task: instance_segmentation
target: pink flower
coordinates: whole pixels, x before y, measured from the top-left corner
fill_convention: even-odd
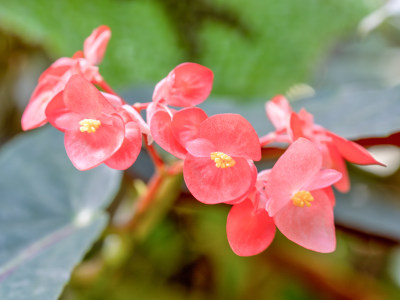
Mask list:
[[[141,148],[141,134],[139,124],[134,120],[125,119],[119,114],[117,109],[91,84],[80,75],[73,75],[66,85],[64,91],[57,94],[47,107],[46,112],[47,118],[52,125],[65,133],[65,146],[67,154],[74,166],[80,170],[87,170],[104,163],[113,168],[120,169],[125,169],[131,165],[136,159]]]
[[[362,165],[377,164],[384,165],[374,159],[372,155],[365,149],[361,146],[353,142],[339,136],[327,130],[321,126],[314,124],[312,115],[303,109],[297,114],[292,112],[290,116],[290,127],[289,134],[292,141],[296,140],[301,137],[305,137],[314,142],[318,145],[322,153],[324,167],[335,169],[343,174],[342,179],[335,183],[335,187],[342,192],[347,192],[350,188],[350,182],[345,161],[346,160],[350,162]]]
[[[322,169],[322,154],[316,145],[310,141],[304,138],[300,138],[295,141],[279,159],[270,172],[265,188],[266,197],[269,199],[267,206],[267,210],[278,228],[287,238],[300,245],[308,249],[319,252],[330,252],[334,251],[336,245],[333,215],[333,194],[326,188],[338,181],[342,175],[338,171],[330,169]]]
[[[269,101],[266,105],[267,114],[276,128],[275,132],[264,137],[261,142],[264,145],[272,141],[287,142],[291,143],[295,141],[300,137],[304,137],[312,141],[318,146],[322,153],[323,159],[323,167],[335,169],[343,174],[342,179],[335,183],[335,187],[342,192],[347,192],[350,187],[350,183],[344,159],[353,163],[360,164],[382,164],[375,160],[369,152],[359,145],[351,141],[345,139],[327,130],[321,126],[314,123],[313,115],[302,109],[297,113],[293,112],[287,100],[282,96],[278,96]]]
[[[80,74],[86,79],[91,82],[96,83],[100,82],[102,78],[98,71],[97,65],[103,57],[109,39],[111,35],[111,31],[108,27],[103,25],[94,30],[90,36],[84,41],[84,51],[78,51],[72,58],[62,57],[52,64],[40,77],[37,85],[22,116],[21,124],[23,130],[29,130],[44,125],[47,121],[45,111],[48,104],[59,92],[63,90],[70,77],[75,74]]]
[[[226,202],[233,202],[245,198],[254,187],[257,174],[253,161],[261,159],[261,150],[257,134],[249,122],[239,115],[233,114],[220,114],[208,118],[201,123],[198,130],[197,138],[185,144],[187,152],[184,162],[184,166],[183,173],[186,184],[189,190],[196,199],[207,204],[212,204]]]
[[[228,241],[234,253],[240,256],[250,256],[258,254],[265,250],[272,242],[274,238],[276,230],[273,218],[269,216],[265,208],[267,200],[263,191],[264,186],[269,174],[269,169],[258,174],[256,187],[252,193],[250,193],[244,201],[238,204],[233,205],[228,215],[226,227]]]
[[[173,69],[166,78],[162,79],[156,86],[153,95],[153,101],[156,102],[173,106],[182,107],[195,106],[206,100],[210,93],[212,88],[213,78],[213,72],[206,67],[195,63],[182,63]]]

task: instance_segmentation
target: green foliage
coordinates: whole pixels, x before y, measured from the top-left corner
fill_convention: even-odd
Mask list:
[[[239,98],[259,96],[268,97],[275,93],[284,91],[294,83],[307,80],[315,65],[333,41],[355,26],[358,21],[371,9],[362,1],[355,0],[339,1],[333,0],[277,1],[241,0],[197,1],[151,0],[147,1],[111,0],[89,1],[68,0],[4,1],[0,1],[0,26],[21,36],[25,39],[44,46],[54,59],[60,56],[71,56],[76,50],[81,49],[84,38],[98,25],[105,24],[111,27],[113,34],[101,71],[109,82],[117,87],[156,82],[166,75],[175,65],[188,59],[207,65],[215,72],[214,94],[230,95],[234,98]]]
[[[61,56],[72,56],[77,50],[82,49],[84,40],[94,28],[102,24],[110,26],[113,35],[108,48],[104,61],[101,66],[101,71],[106,79],[113,85],[123,85],[144,82],[151,82],[157,80],[169,70],[179,63],[181,53],[176,44],[176,40],[163,12],[155,1],[114,1],[110,0],[90,1],[68,0],[55,1],[43,0],[34,1],[25,0],[21,1],[0,1],[0,25],[9,31],[21,35],[24,39],[36,44],[42,45],[50,54],[54,60]]]
[[[0,299],[29,300],[56,299],[69,279],[72,269],[81,259],[90,246],[98,237],[107,222],[107,217],[103,210],[114,197],[120,183],[121,173],[103,166],[87,172],[79,172],[70,163],[63,149],[62,134],[52,128],[45,128],[30,134],[24,134],[4,146],[0,154],[0,187],[1,193],[0,204],[2,208],[0,214]]]

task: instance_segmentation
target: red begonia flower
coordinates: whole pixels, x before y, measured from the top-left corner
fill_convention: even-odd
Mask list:
[[[37,85],[22,116],[21,124],[23,130],[29,130],[44,125],[47,121],[45,111],[48,104],[59,92],[63,90],[70,77],[75,74],[80,74],[86,79],[91,82],[96,83],[102,80],[102,78],[98,71],[96,64],[100,63],[104,53],[111,32],[107,26],[101,26],[94,30],[90,36],[86,39],[84,49],[85,55],[89,55],[87,58],[82,51],[78,51],[72,58],[62,57],[52,64],[40,77]]]
[[[91,84],[79,75],[74,75],[68,82],[63,92],[60,92],[48,105],[46,111],[46,116],[51,124],[60,130],[65,132],[65,136],[64,140],[67,154],[75,167],[80,170],[86,170],[97,166],[109,159],[120,149],[125,140],[125,125],[123,120],[117,113],[115,109],[100,92]],[[141,144],[141,136],[137,134],[137,127],[128,125],[129,132],[126,143],[131,144],[133,139],[139,138]],[[124,161],[124,152],[109,162],[114,165],[119,161]]]
[[[312,142],[304,138],[300,138],[291,144],[282,156],[278,160],[270,172],[266,187],[266,192],[270,200],[268,210],[272,217],[284,206],[294,200],[292,199],[295,194],[300,191],[305,191],[309,192],[315,190],[325,188],[338,181],[342,176],[340,172],[332,169],[322,169],[322,154],[316,145]]]
[[[208,117],[205,112],[199,108],[192,107],[186,108],[176,112],[163,105],[153,103],[150,108],[150,112],[153,106],[157,106],[158,108],[152,115],[150,121],[150,130],[153,138],[159,146],[176,157],[183,159],[185,158],[187,151],[185,147],[188,142],[196,138],[197,136],[200,124]]]
[[[197,138],[186,144],[186,148],[188,152],[185,159],[183,172],[185,181],[188,188],[194,197],[198,200],[207,204],[211,204],[234,201],[245,196],[253,189],[256,180],[257,172],[252,160],[259,160],[261,157],[261,150],[257,134],[249,122],[239,115],[233,114],[220,114],[208,118],[200,124],[200,126]]]
[[[347,160],[353,163],[364,165],[369,164],[373,164],[384,165],[375,160],[369,152],[361,146],[351,141],[345,139],[329,131],[318,125],[314,124],[312,115],[302,109],[298,114],[294,113],[291,113],[290,122],[290,128],[289,133],[293,141],[300,137],[304,137],[309,139],[317,144],[322,152],[323,157],[324,167],[335,169],[343,174],[343,178],[333,185],[341,192],[347,192],[350,187],[350,183],[346,166],[344,160]]]
[[[208,68],[195,63],[182,63],[176,67],[169,73],[167,77],[160,81],[156,86],[153,95],[153,101],[173,106],[182,107],[195,106],[206,100],[210,93],[212,88],[213,78],[213,72]]]
[[[350,187],[350,183],[346,165],[344,159],[357,164],[382,164],[375,160],[369,152],[359,145],[351,141],[345,139],[327,130],[321,126],[314,123],[313,115],[302,109],[297,113],[293,112],[288,101],[282,96],[278,96],[266,103],[266,109],[267,115],[277,130],[260,139],[262,146],[274,141],[281,142],[287,142],[291,143],[301,137],[304,137],[316,143],[323,155],[323,166],[326,168],[335,169],[342,173],[343,177],[334,185],[340,192],[347,192]]]
[[[320,252],[330,252],[334,250],[335,246],[335,240],[333,216],[333,205],[329,191],[326,192],[323,190],[341,179],[341,174],[335,170],[329,169],[322,169],[322,154],[316,145],[312,142],[304,138],[300,138],[289,146],[285,153],[280,157],[272,169],[269,175],[265,191],[269,201],[267,207],[269,214],[274,217],[275,223],[279,230],[292,241],[308,249]]]

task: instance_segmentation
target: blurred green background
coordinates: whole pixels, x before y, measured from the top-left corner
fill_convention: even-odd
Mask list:
[[[96,26],[103,24],[111,26],[112,36],[100,72],[112,87],[128,96],[128,101],[148,101],[152,99],[137,99],[137,90],[150,89],[174,67],[185,60],[205,65],[214,71],[215,78],[212,98],[262,111],[263,103],[277,93],[285,93],[298,83],[309,83],[316,90],[347,88],[357,91],[351,101],[369,104],[362,93],[368,86],[391,92],[392,103],[399,102],[397,86],[400,73],[396,65],[400,60],[400,27],[391,19],[362,39],[358,30],[361,20],[382,5],[385,1],[371,0],[265,0],[107,0],[89,1],[67,0],[26,0],[12,1],[0,0],[0,146],[20,132],[20,117],[39,76],[53,61],[62,56],[70,56],[82,47],[84,40]],[[112,222],[74,272],[62,295],[62,300],[87,299],[348,299],[397,299],[400,294],[400,228],[393,228],[395,234],[388,234],[364,220],[361,227],[351,223],[353,216],[338,218],[338,248],[335,253],[326,255],[310,252],[288,241],[279,233],[269,250],[252,258],[239,258],[232,253],[226,240],[225,225],[228,205],[204,206],[181,190],[181,178],[167,189],[167,202],[154,208],[155,212],[132,232],[121,231],[115,223],[121,213],[121,207],[130,207],[142,190],[150,165],[142,164],[139,168],[126,172],[118,196],[109,209]],[[352,167],[353,175],[373,182],[386,191],[391,187],[389,204],[399,210],[399,171],[383,179]],[[292,92],[293,98],[312,95],[315,91],[305,88]],[[382,136],[398,131],[391,124],[386,126]],[[351,138],[366,137],[371,126],[365,127],[363,136],[358,132]],[[333,120],[340,124],[340,115]],[[357,197],[357,191],[350,197]]]

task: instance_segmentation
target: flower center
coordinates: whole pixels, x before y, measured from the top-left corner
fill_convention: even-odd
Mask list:
[[[99,120],[93,119],[84,119],[79,122],[80,126],[81,124],[80,131],[83,132],[94,133],[100,127],[101,123]]]
[[[298,191],[292,196],[291,200],[293,201],[293,205],[301,207],[304,207],[305,204],[308,208],[309,207],[311,206],[311,202],[314,201],[314,198],[309,191]]]
[[[212,152],[210,156],[213,161],[215,162],[215,166],[218,168],[225,168],[232,167],[236,164],[235,160],[228,155],[222,152]]]

